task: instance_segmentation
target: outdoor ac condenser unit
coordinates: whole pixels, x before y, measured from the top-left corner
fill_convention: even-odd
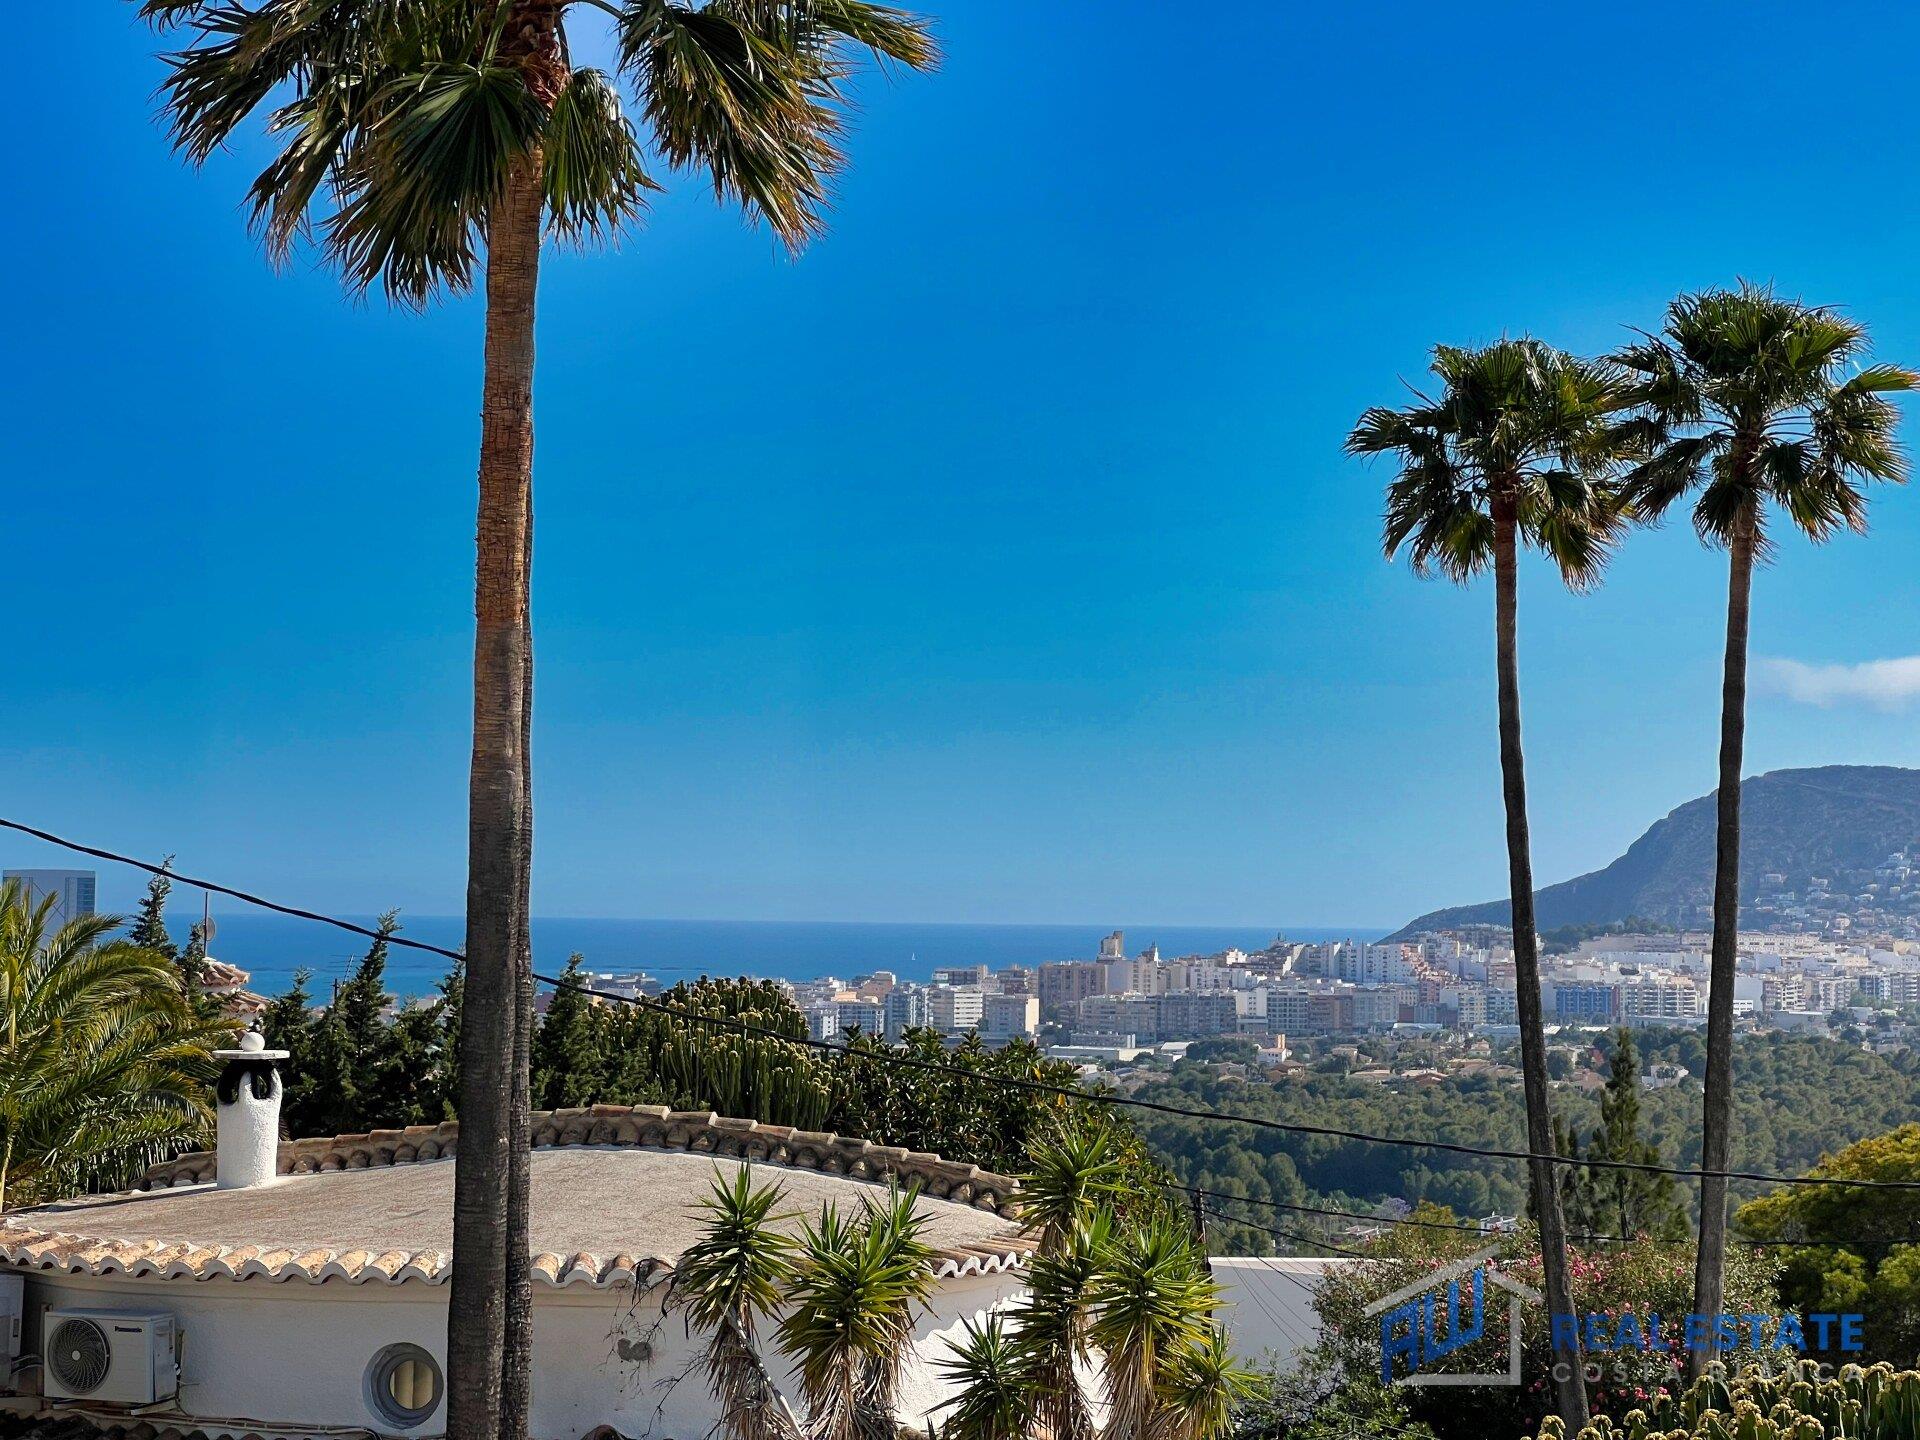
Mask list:
[[[179,1388],[175,1317],[167,1313],[78,1308],[49,1308],[44,1315],[42,1337],[43,1394],[50,1399],[138,1405],[149,1404],[173,1396]]]

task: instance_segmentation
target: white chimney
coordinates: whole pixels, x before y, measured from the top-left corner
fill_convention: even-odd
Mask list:
[[[262,1035],[250,1030],[241,1036],[236,1049],[215,1051],[213,1056],[226,1062],[217,1083],[217,1187],[224,1189],[270,1185],[276,1181],[282,1087],[275,1061],[289,1057],[286,1050],[267,1050]]]

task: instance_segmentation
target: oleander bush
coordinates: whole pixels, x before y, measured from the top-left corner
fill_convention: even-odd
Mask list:
[[[1367,1248],[1372,1265],[1335,1267],[1317,1289],[1314,1304],[1322,1325],[1317,1350],[1344,1380],[1378,1379],[1381,1353],[1379,1321],[1364,1314],[1366,1306],[1497,1240],[1503,1273],[1537,1291],[1542,1284],[1537,1233],[1528,1225],[1499,1238],[1418,1226],[1397,1228]],[[1406,1388],[1402,1392],[1413,1418],[1428,1423],[1443,1440],[1471,1440],[1530,1433],[1554,1404],[1550,1373],[1555,1360],[1544,1307],[1523,1305],[1521,1386]],[[1614,1317],[1659,1315],[1669,1324],[1692,1309],[1693,1253],[1690,1245],[1646,1240],[1634,1244],[1572,1250],[1569,1258],[1577,1313]],[[1592,1409],[1618,1415],[1651,1402],[1664,1391],[1684,1388],[1685,1354],[1675,1348],[1681,1336],[1672,1330],[1658,1349],[1629,1346],[1586,1356],[1597,1375],[1587,1386]],[[1736,1246],[1727,1256],[1726,1307],[1731,1313],[1770,1313],[1779,1307],[1775,1289],[1779,1262],[1771,1252]],[[1438,1363],[1436,1370],[1476,1371],[1504,1363],[1505,1297],[1490,1288],[1487,1293],[1489,1340]],[[1430,1225],[1456,1219],[1441,1207],[1421,1207],[1412,1217]]]

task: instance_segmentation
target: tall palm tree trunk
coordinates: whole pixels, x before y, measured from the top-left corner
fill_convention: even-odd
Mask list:
[[[533,340],[542,215],[541,160],[536,151],[515,160],[487,226],[486,323],[477,533],[473,743],[470,769],[469,872],[466,924],[467,973],[461,1027],[460,1132],[456,1164],[452,1277],[448,1317],[447,1433],[451,1440],[499,1440],[511,1424],[525,1435],[524,1388],[516,1395],[517,1421],[507,1415],[502,1399],[512,1275],[525,1284],[525,1256],[510,1266],[515,1227],[525,1228],[525,1163],[515,1163],[513,1137],[516,1102],[524,1116],[524,1075],[516,1075],[529,897],[531,831],[527,709],[531,690],[530,588]]]
[[[1517,545],[1515,503],[1504,497],[1493,504],[1499,734],[1510,878],[1512,931],[1529,1150],[1537,1156],[1556,1154],[1547,1071],[1521,727],[1517,647]],[[1530,1162],[1532,1197],[1541,1237],[1545,1291],[1550,1315],[1575,1315],[1566,1255],[1566,1233],[1555,1166],[1544,1158]],[[1571,1435],[1588,1420],[1582,1358],[1577,1348],[1565,1359],[1568,1372],[1563,1380],[1556,1368],[1555,1386],[1559,1411]]]
[[[1717,826],[1703,1115],[1702,1170],[1722,1173],[1729,1168],[1733,1097],[1732,1042],[1739,908],[1741,793],[1752,571],[1757,540],[1757,514],[1751,510],[1737,521],[1729,542],[1729,576],[1717,799]],[[1727,1183],[1723,1175],[1702,1179],[1694,1313],[1717,1316],[1722,1308],[1727,1217]],[[1696,1376],[1710,1357],[1709,1351],[1690,1351],[1690,1368]]]

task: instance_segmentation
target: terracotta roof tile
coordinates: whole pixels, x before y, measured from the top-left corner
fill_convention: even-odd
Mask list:
[[[451,1156],[458,1142],[456,1123],[282,1143],[278,1160],[283,1183],[253,1190],[213,1191],[214,1156],[198,1152],[152,1168],[141,1191],[80,1199],[0,1216],[0,1262],[41,1270],[189,1278],[320,1282],[442,1283],[449,1273],[451,1167],[431,1163]],[[599,1243],[598,1248],[547,1248],[532,1257],[535,1279],[547,1286],[650,1286],[664,1280],[696,1226],[690,1207],[705,1192],[714,1166],[748,1162],[792,1172],[779,1177],[803,1209],[836,1198],[838,1183],[896,1181],[917,1186],[929,1213],[941,1277],[1000,1272],[1024,1263],[1033,1243],[1014,1220],[1016,1181],[972,1166],[862,1140],[658,1107],[597,1106],[534,1115],[536,1236]],[[620,1243],[644,1236],[658,1248],[640,1256]],[[419,1165],[418,1175],[394,1175],[394,1168]]]

